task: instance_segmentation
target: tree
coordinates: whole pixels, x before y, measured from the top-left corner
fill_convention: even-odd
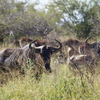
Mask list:
[[[93,23],[92,19],[94,18],[100,20],[99,15],[100,17],[100,2],[97,0],[89,0],[88,2],[84,0],[85,1],[77,0],[53,0],[53,2],[49,5],[48,6],[49,10],[48,8],[49,11],[47,12],[51,12],[52,11],[53,13],[53,10],[50,9],[54,9],[54,12],[59,13],[60,16],[56,16],[58,19],[57,23],[58,23],[63,26],[64,26],[67,24],[65,23],[69,23],[67,25],[65,28],[69,26],[70,27],[74,30],[74,35],[76,32],[77,37],[88,37],[91,32],[93,24]]]
[[[37,3],[30,4],[26,2],[16,2],[13,0],[2,0],[0,3],[1,10],[0,14],[1,12],[0,20],[1,24],[0,25],[0,30],[1,34],[0,35],[4,36],[2,37],[4,38],[8,36],[10,31],[14,31],[15,35],[14,35],[18,40],[21,37],[26,36],[39,35],[43,34],[43,30],[44,32],[46,27],[49,31],[53,25],[52,25],[48,23],[46,18],[45,15],[45,14],[42,10],[40,11],[36,9],[35,8],[36,4],[37,5],[39,4]],[[37,31],[38,30],[40,31]]]

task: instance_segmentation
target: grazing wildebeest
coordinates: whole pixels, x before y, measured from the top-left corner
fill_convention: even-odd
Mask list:
[[[62,62],[66,62],[68,56],[68,53],[71,52],[72,54],[78,54],[78,50],[77,51],[78,47],[80,45],[81,42],[79,40],[76,40],[76,39],[69,39],[61,42],[62,43],[62,49],[60,50],[59,61],[57,62],[62,63]],[[69,48],[71,48],[69,49]],[[70,51],[69,51],[70,50]]]
[[[79,53],[78,49],[80,45],[85,44],[86,44],[88,40],[90,37],[89,37],[84,41],[82,42],[76,39],[69,39],[62,42],[63,47],[62,50],[63,48],[67,49],[64,47],[68,46],[70,48],[72,48],[70,49],[74,52],[72,53],[76,55],[77,54],[79,54]]]
[[[89,37],[84,41],[82,42],[76,39],[69,39],[62,42],[62,49],[60,50],[60,54],[59,58],[60,56],[60,61],[58,62],[62,62],[62,58],[64,63],[65,62],[66,62],[67,57],[68,59],[68,54],[72,56],[75,55],[79,55],[80,51],[79,53],[79,49],[78,51],[80,45],[87,43],[87,42],[90,37]]]
[[[10,56],[5,59],[6,55],[4,54],[6,53],[2,54],[4,58],[3,57],[3,62],[5,67],[9,67],[10,69],[17,68],[23,66],[27,66],[28,61],[30,58],[32,62],[38,65],[37,61],[40,62],[36,59],[41,59],[44,64],[44,68],[49,72],[51,72],[50,62],[51,56],[53,53],[57,52],[62,48],[62,44],[57,40],[55,41],[58,42],[59,46],[60,47],[54,47],[46,45],[38,46],[35,45],[34,41],[33,41],[28,45],[22,48],[11,49],[12,53],[11,51],[12,55],[11,53]],[[40,63],[39,65],[41,65]],[[10,50],[9,51],[10,53]],[[2,57],[1,58],[2,60]]]
[[[100,63],[100,42],[94,42],[92,43],[87,43],[83,45],[80,46],[79,49],[80,54],[82,54],[90,57],[90,59],[92,62],[89,61],[88,64],[89,64],[92,66],[90,67],[93,72],[93,74],[96,68],[96,66],[97,68]],[[87,60],[86,59],[86,61],[87,61]]]
[[[91,55],[90,54],[91,50],[90,52],[90,45],[92,49],[93,45],[94,44],[89,45],[91,44],[87,43],[87,40],[90,38],[87,38],[85,42],[81,43],[83,45],[79,45],[76,49],[72,48],[69,46],[68,51],[68,57],[67,61],[68,65],[74,69],[80,69],[82,67],[87,67],[85,68],[89,69],[89,72],[90,70],[93,74],[94,70],[93,68],[95,64],[97,64],[95,61],[93,56]],[[87,53],[83,53],[84,49],[83,47],[85,46],[85,52]],[[78,53],[75,54],[74,51],[75,53],[75,49]],[[78,50],[79,49],[81,50]]]
[[[96,65],[97,64],[94,59],[91,55],[86,55],[82,54],[78,55],[80,54],[76,55],[74,55],[72,51],[73,50],[69,50],[68,55],[67,64],[69,65],[69,69],[70,67],[74,73],[78,70],[79,72],[80,70],[81,74],[84,72],[81,72],[81,69],[86,68],[86,70],[90,72],[92,74],[94,74],[95,70],[94,69],[94,65]],[[70,49],[71,49],[71,48],[70,47]]]
[[[100,61],[100,42],[98,42],[88,43],[87,41],[85,42],[81,45],[79,45],[79,49],[78,47],[79,51],[78,49],[79,55],[73,55],[73,52],[70,52],[74,49],[69,48],[72,50],[69,50],[69,54],[67,55],[69,55],[68,60],[68,64],[73,68],[79,69],[81,67],[87,67],[85,68],[89,69],[89,70],[93,75],[95,72],[95,67],[97,67]],[[90,38],[89,36],[87,40]]]

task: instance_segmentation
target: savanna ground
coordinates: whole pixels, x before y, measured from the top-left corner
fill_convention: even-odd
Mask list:
[[[0,72],[0,76],[1,82],[2,84],[2,78],[4,82],[5,83],[0,85],[0,100],[100,100],[100,77],[99,70],[100,72],[99,65],[96,67],[96,71],[97,71],[95,75],[91,75],[90,73],[85,73],[85,71],[84,72],[85,74],[81,77],[80,74],[77,74],[75,77],[74,75],[66,63],[61,64],[57,64],[56,61],[56,57],[54,54],[52,58],[51,66],[53,70],[53,72],[49,74],[44,73],[44,74],[41,75],[41,79],[40,80],[36,80],[33,76],[34,76],[34,73],[31,73],[30,68],[28,71],[26,68],[26,73],[24,76],[20,75],[18,74],[20,73],[14,72],[12,73],[13,77],[11,78],[7,76],[9,75],[2,73],[4,72]],[[0,51],[7,47],[11,47],[13,46],[8,46],[6,45],[1,47]],[[31,64],[30,65],[32,68]],[[33,67],[35,67],[34,65]]]

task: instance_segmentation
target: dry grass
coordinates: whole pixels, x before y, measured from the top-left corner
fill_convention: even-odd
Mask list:
[[[47,75],[48,74],[43,74],[42,77],[40,81],[35,80],[35,78],[34,77],[30,77],[30,74],[28,74],[24,77],[21,77],[19,74],[16,79],[16,77],[14,77],[10,80],[4,85],[0,88],[0,99],[3,100],[37,100],[100,100],[100,75],[93,77],[89,75],[88,74],[89,78],[88,79],[85,75],[81,80],[81,77],[77,75],[75,78],[72,73],[66,65],[67,64],[62,64],[64,65],[59,65],[57,69],[51,74]],[[91,79],[91,83],[90,81]]]
[[[14,71],[12,74],[13,77],[8,76],[10,75],[5,74],[2,72],[0,72],[0,78],[4,80],[5,82],[5,84],[1,85],[0,90],[0,100],[100,100],[100,73],[96,74],[93,76],[89,73],[82,76],[82,78],[78,73],[75,77],[72,72],[67,65],[68,64],[61,64],[57,65],[55,61],[56,61],[54,57],[51,64],[53,71],[53,73],[49,74],[45,74],[45,72],[42,76],[41,74],[41,78],[38,82],[34,77],[33,78],[29,70],[27,70],[27,74],[23,76],[24,75],[20,75],[17,71]],[[97,66],[96,71],[100,72],[99,71],[98,68]],[[2,50],[6,47],[2,47],[0,50]],[[7,46],[7,48],[9,47],[11,46]]]

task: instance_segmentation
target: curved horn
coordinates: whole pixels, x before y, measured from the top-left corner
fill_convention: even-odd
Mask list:
[[[92,35],[88,37],[85,41],[86,44],[87,42],[92,36]]]
[[[59,51],[62,47],[62,43],[59,41],[55,39],[56,43],[57,41],[59,45],[59,47],[54,48],[56,47],[50,47],[53,51],[54,52]]]
[[[45,46],[44,45],[36,47],[35,44],[36,40],[32,41],[29,45],[29,48],[32,49],[33,48],[37,49],[41,49]]]

